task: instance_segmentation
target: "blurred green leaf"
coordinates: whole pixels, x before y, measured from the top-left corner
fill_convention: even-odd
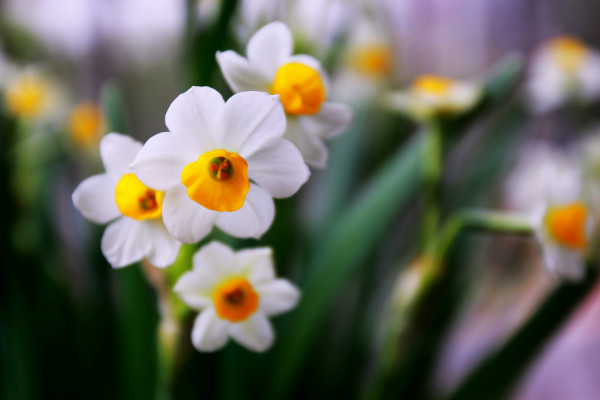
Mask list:
[[[103,85],[101,93],[101,107],[107,119],[109,132],[116,132],[124,134],[128,134],[128,127],[125,102],[121,91],[116,82],[112,81],[108,81]]]
[[[392,218],[405,204],[413,190],[420,180],[419,176],[423,147],[421,135],[418,135],[404,147],[399,150],[378,172],[372,180],[367,191],[344,213],[340,217],[323,241],[308,266],[309,278],[303,288],[305,295],[294,315],[294,319],[287,329],[290,334],[281,340],[279,365],[275,370],[271,388],[271,398],[285,398],[296,375],[301,367],[307,350],[317,333],[329,306],[346,282],[359,267],[365,265],[366,258],[384,234]]]

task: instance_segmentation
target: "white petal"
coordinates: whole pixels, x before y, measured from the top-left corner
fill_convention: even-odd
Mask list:
[[[315,136],[323,138],[331,138],[341,133],[348,128],[353,119],[353,110],[348,106],[341,103],[323,103],[318,114],[302,116],[298,118],[300,124],[305,132],[310,132]]]
[[[218,318],[213,307],[210,307],[199,314],[194,323],[192,331],[192,342],[196,350],[208,352],[218,350],[226,344],[228,339],[228,329],[229,323]]]
[[[146,256],[153,265],[160,268],[172,265],[178,255],[181,243],[171,236],[164,225],[162,219],[152,220],[144,221],[147,227],[149,234],[149,240],[151,244],[151,252]]]
[[[327,160],[328,152],[322,140],[318,137],[314,135],[309,131],[305,131],[299,121],[301,118],[289,118],[286,132],[283,138],[287,139],[295,145],[301,153],[306,163],[311,166],[317,168],[325,168]]]
[[[222,136],[217,139],[217,148],[222,148],[239,153],[243,157],[259,149],[262,144],[271,139],[283,137],[286,124],[285,114],[278,97],[259,92],[244,92],[232,96],[227,102],[225,107]]]
[[[212,282],[216,285],[221,280],[231,274],[236,270],[236,259],[234,253],[231,248],[217,241],[213,241],[200,249],[193,257],[193,263],[194,271],[202,275],[205,280]]]
[[[259,67],[262,72],[268,77],[274,77],[278,68],[284,61],[288,57],[292,54],[293,48],[293,40],[290,32],[286,25],[281,22],[272,22],[259,30],[252,36],[247,45],[247,55],[250,62]]]
[[[248,60],[233,51],[229,50],[224,52],[217,52],[216,57],[224,77],[229,86],[234,92],[253,91],[260,91],[269,92],[273,77],[266,77],[254,66],[249,63]]]
[[[103,235],[101,245],[102,251],[105,256],[111,265],[116,268],[126,266],[139,261],[151,252],[151,244],[149,238],[149,231],[145,229],[145,224],[140,221],[135,220],[128,217],[122,217],[108,226]]]
[[[253,285],[257,285],[264,282],[275,280],[275,273],[273,265],[272,253],[272,249],[268,247],[264,247],[262,248],[258,248],[242,250],[236,253],[237,263],[240,269],[240,273],[247,277],[249,281]]]
[[[86,179],[79,184],[72,195],[72,200],[76,208],[82,213],[85,218],[97,223],[104,224],[121,215],[115,200],[115,189],[117,182],[117,177],[106,174],[99,174]]]
[[[141,143],[128,136],[116,133],[109,133],[102,138],[100,142],[100,154],[106,171],[110,174],[115,174],[120,176],[128,172],[130,163],[133,161],[137,153],[142,147]]]
[[[163,219],[168,230],[176,239],[183,243],[195,243],[201,240],[211,231],[216,214],[216,212],[205,208],[190,199],[184,186],[180,184],[166,192],[163,202]]]
[[[197,160],[201,154],[200,150],[195,151],[193,144],[188,141],[186,137],[177,136],[168,132],[155,135],[149,139],[138,153],[131,165],[131,169],[140,180],[146,185],[153,189],[165,191],[176,185],[181,183],[181,172],[186,165]]]
[[[223,212],[219,213],[214,224],[221,230],[233,236],[241,238],[260,238],[268,229],[273,222],[275,210],[272,197],[263,189],[252,183],[250,189],[246,197],[244,205],[239,210],[232,212]]]
[[[549,272],[557,277],[573,281],[581,281],[584,276],[584,260],[581,253],[562,248],[556,245],[548,243],[545,243],[543,250],[543,255],[544,265]]]
[[[566,101],[567,93],[568,81],[564,72],[551,61],[546,59],[541,59],[533,63],[528,81],[526,83],[531,108],[534,112],[543,113],[548,112],[562,105]]]
[[[258,352],[264,352],[273,344],[274,338],[274,333],[271,325],[268,319],[262,312],[258,311],[244,321],[238,323],[230,324],[229,328],[229,332],[232,338],[236,340],[237,342],[251,350]]]
[[[581,83],[581,90],[585,98],[589,101],[595,101],[600,95],[600,55],[593,53],[588,56],[586,61],[579,70],[579,79]]]
[[[296,147],[289,141],[282,139],[274,139],[264,145],[250,156],[246,158],[248,165],[248,177],[270,193],[272,197],[279,198],[289,197],[294,194],[308,179],[310,172],[303,159],[302,155]]]
[[[180,277],[173,289],[186,304],[192,308],[199,310],[212,305],[213,304],[212,293],[215,283],[218,283],[218,279],[215,279],[209,276],[207,280],[207,275],[199,271],[194,270],[187,272]]]
[[[267,315],[276,315],[288,311],[296,306],[300,297],[300,293],[298,289],[288,281],[284,279],[277,279],[272,281],[263,283],[257,286],[256,289],[260,297],[260,310]]]
[[[167,127],[173,134],[185,137],[194,145],[194,149],[202,153],[214,149],[214,141],[213,136],[222,130],[221,121],[224,108],[224,101],[221,95],[215,90],[209,87],[192,87],[186,92],[178,96],[172,103],[167,111],[165,119]]]

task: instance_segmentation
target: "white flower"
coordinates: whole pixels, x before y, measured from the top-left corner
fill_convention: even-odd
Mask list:
[[[573,202],[579,198],[582,192],[582,174],[579,162],[579,155],[571,150],[564,150],[544,141],[533,141],[520,152],[515,165],[507,179],[504,188],[504,194],[508,208],[514,211],[523,212],[531,215],[538,213],[540,209],[544,209],[548,203],[557,204]]]
[[[217,59],[226,81],[235,92],[257,90],[279,95],[287,116],[287,128],[284,136],[297,146],[308,164],[321,168],[326,166],[327,150],[323,143],[323,139],[332,137],[346,129],[352,119],[352,110],[344,104],[328,102],[328,82],[319,62],[313,57],[306,55],[292,55],[293,45],[292,36],[286,25],[280,22],[273,22],[260,29],[249,41],[247,47],[247,59],[232,51],[217,52]]]
[[[161,216],[164,193],[149,188],[141,183],[128,166],[141,148],[142,144],[125,135],[110,133],[100,141],[100,152],[106,173],[96,175],[86,179],[77,187],[72,196],[74,206],[88,219],[101,225],[114,220],[105,230],[101,245],[103,253],[113,267],[122,267],[146,258],[156,267],[166,267],[173,263],[178,254],[180,243],[171,237],[164,226]]]
[[[540,113],[551,111],[561,106],[568,101],[575,99],[588,102],[598,99],[600,95],[600,54],[590,49],[577,38],[564,36],[552,39],[544,43],[532,58],[527,86],[530,103],[533,110]]]
[[[277,315],[292,309],[298,302],[301,293],[286,279],[276,279],[272,261],[271,248],[248,249],[234,252],[228,247],[218,242],[211,242],[196,253],[193,260],[193,270],[184,274],[175,285],[174,290],[191,308],[201,311],[195,321],[192,331],[192,342],[199,351],[214,351],[223,347],[231,337],[240,344],[256,352],[266,351],[274,342],[274,332],[267,317]]]
[[[384,30],[384,25],[373,18],[362,14],[349,35],[342,64],[333,77],[333,85],[335,98],[347,102],[360,105],[370,101],[382,91],[393,73],[394,61],[393,49],[389,33]]]
[[[185,243],[197,242],[209,233],[213,225],[236,237],[260,237],[270,226],[274,217],[273,197],[279,198],[292,196],[309,177],[309,171],[299,151],[289,141],[282,139],[286,122],[283,109],[276,96],[255,92],[246,92],[232,96],[226,103],[218,92],[208,87],[193,87],[173,101],[166,114],[166,124],[170,132],[161,133],[149,139],[135,159],[132,168],[141,181],[153,188],[166,191],[163,206],[164,223],[173,236]]]
[[[458,81],[444,77],[432,75],[424,75],[417,78],[413,83],[409,89],[390,93],[384,101],[389,108],[406,114],[418,120],[428,119],[443,114],[458,114],[469,110],[477,103],[481,96],[481,90],[480,85],[472,82]]]
[[[21,66],[5,63],[0,78],[0,87],[3,91],[3,103],[9,113],[18,118],[42,124],[46,123],[57,124],[65,117],[67,108],[66,94],[56,79],[47,69],[42,66],[32,64]]]
[[[589,249],[592,234],[594,229],[595,221],[589,206],[583,201],[556,205],[549,205],[538,220],[536,235],[541,247],[544,265],[549,272],[561,278],[577,281],[584,277],[584,266],[586,255]]]

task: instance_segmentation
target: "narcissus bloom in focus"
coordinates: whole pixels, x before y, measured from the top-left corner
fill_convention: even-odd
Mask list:
[[[217,53],[217,59],[226,81],[235,92],[250,91],[263,91],[280,96],[280,100],[286,113],[287,121],[286,138],[296,145],[309,165],[320,168],[326,166],[327,150],[322,140],[332,137],[344,131],[352,120],[352,110],[345,104],[328,102],[329,92],[328,80],[322,69],[319,61],[309,55],[292,55],[293,47],[292,35],[286,25],[280,22],[274,22],[265,26],[252,36],[247,45],[247,59],[232,51],[228,51]]]
[[[572,280],[581,280],[584,276],[584,268],[585,258],[589,248],[595,220],[589,206],[583,200],[570,203],[548,206],[539,221],[536,233],[537,238],[541,244],[544,266],[553,274],[561,278]]]
[[[125,135],[110,133],[100,141],[100,152],[106,172],[86,179],[77,187],[72,196],[74,206],[88,219],[101,225],[114,220],[105,230],[101,246],[103,253],[113,267],[122,267],[146,258],[156,267],[165,267],[171,265],[177,256],[181,244],[170,236],[163,223],[162,216],[162,206],[164,193],[145,186],[132,172],[129,166],[140,149],[142,144]]]
[[[163,213],[166,226],[173,236],[182,242],[195,243],[207,235],[214,225],[229,234],[238,237],[260,237],[270,226],[274,217],[273,197],[280,198],[292,196],[309,177],[309,171],[298,149],[290,142],[282,138],[286,124],[284,111],[276,96],[255,92],[247,92],[234,95],[226,103],[218,92],[208,87],[193,87],[176,98],[167,111],[166,124],[171,132],[161,133],[149,139],[137,156],[132,166],[134,172],[146,185],[166,192],[163,204]]]
[[[576,37],[563,36],[555,38],[544,43],[535,54],[531,63],[527,85],[531,108],[536,112],[546,112],[554,110],[569,101],[575,100],[587,102],[600,98],[600,54],[592,50]]]
[[[286,279],[276,279],[270,248],[260,248],[243,250],[235,252],[228,247],[218,242],[211,242],[196,253],[193,260],[193,270],[184,274],[173,288],[187,305],[196,310],[201,311],[195,321],[192,331],[192,342],[199,351],[214,351],[223,347],[230,337],[242,345],[253,351],[262,352],[268,349],[274,341],[274,332],[267,317],[277,315],[292,309],[298,302],[301,293]]]
[[[386,97],[385,102],[390,109],[398,111],[418,120],[424,120],[441,115],[450,114],[459,114],[469,110],[476,105],[481,96],[481,90],[480,85],[472,82],[459,81],[444,77],[433,75],[424,75],[417,78],[409,88],[405,90],[391,93]]]

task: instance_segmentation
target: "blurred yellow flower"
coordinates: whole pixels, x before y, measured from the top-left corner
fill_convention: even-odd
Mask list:
[[[68,131],[71,138],[76,145],[83,147],[96,147],[102,135],[106,125],[104,116],[101,109],[94,103],[88,102],[84,102],[76,106],[72,111],[69,117],[68,126]]]
[[[26,73],[19,76],[7,86],[6,93],[6,104],[10,113],[19,118],[34,119],[44,114],[50,105],[50,95],[51,89],[46,81],[42,77],[37,74],[31,73]]]

